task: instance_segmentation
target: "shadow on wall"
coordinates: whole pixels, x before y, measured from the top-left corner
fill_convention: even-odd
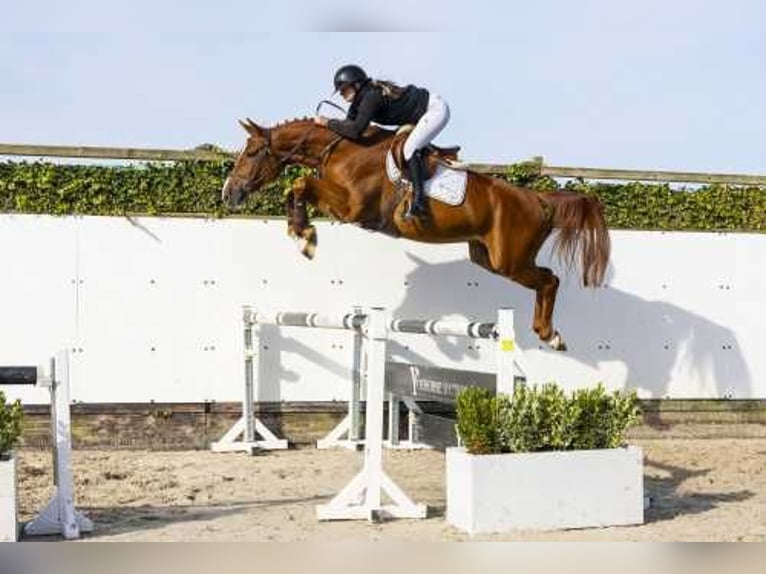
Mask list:
[[[323,376],[329,376],[345,385],[352,377],[353,347],[353,335],[347,332],[261,325],[255,327],[254,345],[258,344],[255,374],[258,378],[256,401],[264,401],[277,402],[289,399],[284,393],[290,385],[298,385],[310,381],[313,373],[319,373]],[[305,370],[305,363],[309,363],[319,369]],[[344,396],[347,392],[341,391]]]
[[[735,334],[731,329],[668,302],[648,300],[611,287],[592,290],[579,287],[572,276],[569,282],[561,281],[553,324],[562,332],[569,348],[565,355],[597,371],[603,362],[621,362],[627,371],[625,379],[629,388],[638,388],[654,397],[683,396],[748,398],[753,396],[752,376],[744,359]],[[466,260],[431,264],[410,256],[418,265],[407,277],[408,285],[404,299],[392,313],[398,317],[419,318],[439,316],[458,314],[474,319],[494,320],[498,307],[514,307],[517,338],[523,349],[538,349],[545,354],[558,355],[541,344],[531,327],[535,293],[499,276],[491,274]],[[454,339],[438,337],[439,350],[447,357],[457,360],[471,353],[464,345],[456,345]]]

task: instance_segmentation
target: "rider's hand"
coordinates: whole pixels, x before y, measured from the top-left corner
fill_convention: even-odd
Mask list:
[[[323,116],[316,116],[314,119],[315,123],[320,126],[327,127],[328,123],[328,118],[327,118]]]

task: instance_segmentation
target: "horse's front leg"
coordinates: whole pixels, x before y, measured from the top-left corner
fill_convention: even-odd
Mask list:
[[[301,177],[294,182],[292,189],[294,196],[294,205],[292,221],[293,230],[301,243],[301,253],[310,259],[314,257],[318,240],[316,228],[310,224],[306,208],[307,204],[312,204],[326,214],[346,222],[356,222],[363,212],[365,205],[363,201],[352,201],[351,195],[347,189],[328,180],[311,177]]]
[[[294,222],[295,214],[295,198],[294,194],[291,189],[285,196],[286,203],[285,203],[287,222],[287,229],[289,237],[297,237],[295,230]]]
[[[288,195],[288,233],[298,241],[300,252],[309,259],[313,259],[315,255],[318,241],[316,229],[310,222],[307,211],[307,202],[313,199],[309,183],[309,178],[305,177],[300,177],[293,182],[291,190]]]

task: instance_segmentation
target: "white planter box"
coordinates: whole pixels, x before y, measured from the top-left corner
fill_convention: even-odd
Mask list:
[[[471,455],[463,448],[449,448],[446,455],[447,519],[450,524],[471,534],[500,532],[523,529],[546,530],[640,524],[644,521],[643,454],[641,448],[630,446],[616,449],[485,455]]]
[[[16,542],[18,537],[17,500],[17,482],[16,459],[13,454],[9,460],[0,460],[0,542]]]

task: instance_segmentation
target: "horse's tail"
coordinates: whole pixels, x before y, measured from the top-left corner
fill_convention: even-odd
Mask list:
[[[570,268],[579,263],[582,273],[582,284],[587,287],[599,287],[603,282],[610,256],[610,239],[601,203],[595,198],[574,192],[561,191],[542,194],[543,199],[553,207],[552,224],[558,231],[552,251]]]

